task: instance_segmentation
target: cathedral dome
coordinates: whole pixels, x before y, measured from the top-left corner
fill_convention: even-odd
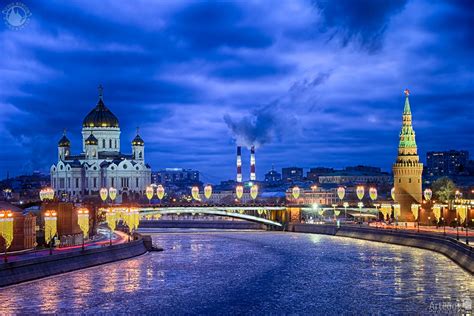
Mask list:
[[[83,127],[87,128],[88,127],[108,127],[119,128],[119,123],[117,117],[106,107],[103,101],[102,94],[102,87],[99,87],[99,100],[96,107],[84,118],[83,123]]]
[[[88,145],[98,145],[98,141],[96,137],[92,134],[85,140],[85,144]]]
[[[58,147],[70,147],[70,143],[71,144],[69,139],[67,138],[65,134],[64,134],[61,139],[60,139],[58,143]]]
[[[135,146],[144,146],[144,142],[142,138],[137,134],[135,138],[132,141],[132,145]]]

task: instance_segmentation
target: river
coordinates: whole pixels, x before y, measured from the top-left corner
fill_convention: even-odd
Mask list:
[[[430,314],[434,312],[456,312],[457,303],[467,304],[474,292],[474,278],[447,258],[437,253],[412,248],[331,236],[274,232],[242,231],[182,231],[153,234],[154,242],[165,248],[163,252],[149,253],[136,258],[13,286],[0,290],[0,308],[2,313],[35,314],[40,313],[127,314],[131,313],[152,314],[337,314],[348,313],[366,315],[376,313]]]

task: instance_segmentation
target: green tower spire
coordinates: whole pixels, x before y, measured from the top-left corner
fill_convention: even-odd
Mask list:
[[[417,144],[416,146],[415,133],[412,126],[412,117],[411,110],[409,102],[409,90],[406,88],[404,92],[406,97],[405,102],[403,114],[403,122],[401,131],[399,136],[400,138],[399,144],[399,148],[413,148],[416,150]]]

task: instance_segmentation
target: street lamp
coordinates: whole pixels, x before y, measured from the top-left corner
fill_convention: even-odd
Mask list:
[[[78,219],[78,224],[82,232],[82,250],[86,249],[85,248],[85,237],[89,232],[89,210],[84,208],[80,208],[77,215]]]
[[[45,239],[46,243],[50,245],[50,250],[49,254],[52,255],[53,241],[53,237],[56,235],[57,231],[57,212],[53,210],[46,210],[45,215],[44,213],[45,231]]]
[[[414,217],[417,222],[417,230],[419,233],[419,213],[420,205],[415,203],[413,204],[411,204],[411,210]]]
[[[361,210],[363,206],[363,202],[358,202],[359,212],[359,225],[362,225],[361,214]]]
[[[369,195],[372,201],[373,204],[377,198],[377,189],[375,187],[371,187],[369,190]],[[378,208],[378,203],[376,207],[377,213],[377,220],[376,225],[379,219]],[[375,207],[375,204],[374,205]],[[377,225],[376,226],[377,228]]]
[[[441,218],[443,222],[443,235],[446,236],[446,231],[445,227],[446,229],[445,221],[444,217]],[[444,215],[444,211],[443,209],[443,213]]]
[[[457,233],[457,239],[459,242],[459,230],[458,219],[457,217],[454,219],[455,221]]]
[[[112,209],[107,209],[106,212],[106,220],[108,227],[109,225],[110,233],[110,247],[112,244],[112,239],[113,233],[116,227],[116,212]]]
[[[344,202],[343,205],[345,212],[345,217],[344,215],[345,219],[346,221],[347,219],[347,208],[349,205],[349,203],[348,202]]]
[[[336,216],[336,210],[337,204],[332,204],[334,216],[334,220],[336,223],[336,219],[337,215],[339,215],[338,213]]]
[[[357,186],[356,191],[357,196],[360,201],[358,204],[359,210],[359,224],[361,225],[362,223],[361,210],[363,206],[362,200],[364,196],[365,193],[364,188],[363,186]]]

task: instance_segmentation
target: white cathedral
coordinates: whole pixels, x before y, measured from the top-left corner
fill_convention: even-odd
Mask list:
[[[99,189],[113,187],[117,189],[117,202],[125,202],[138,199],[144,196],[146,188],[151,182],[151,167],[145,163],[144,154],[144,140],[137,134],[131,143],[132,154],[123,154],[120,150],[120,131],[118,119],[103,103],[102,89],[100,85],[99,90],[99,99],[96,107],[83,119],[82,136],[82,153],[73,156],[70,151],[71,143],[64,133],[58,144],[58,163],[51,166],[50,170],[52,186],[58,196],[74,200],[79,200],[89,197],[99,197]]]

